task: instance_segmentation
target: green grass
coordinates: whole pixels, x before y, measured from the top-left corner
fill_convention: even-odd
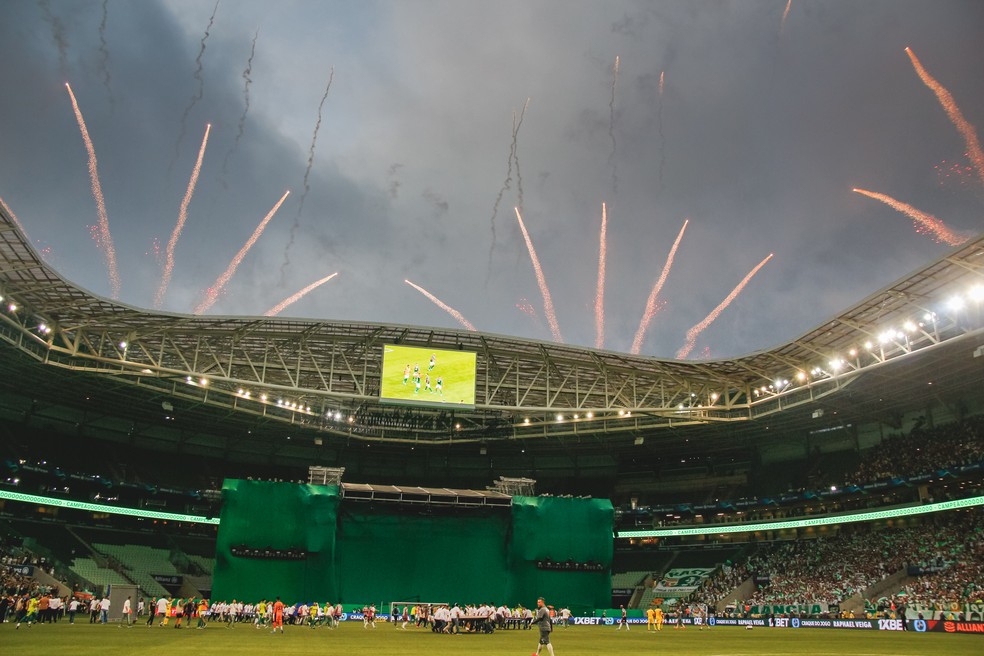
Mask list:
[[[345,623],[337,630],[287,626],[283,635],[241,624],[231,629],[215,624],[204,630],[146,627],[141,623],[128,630],[114,625],[90,625],[86,622],[70,625],[64,620],[58,624],[16,628],[10,623],[0,625],[0,654],[46,653],[50,654],[87,653],[102,656],[129,655],[254,656],[331,654],[335,655],[394,656],[528,655],[534,652],[539,634],[534,630],[500,631],[490,635],[436,635],[427,630],[402,630],[380,622],[376,630],[365,630],[359,622]],[[925,654],[967,655],[984,653],[984,636],[813,629],[780,629],[720,627],[702,631],[690,628],[681,631],[665,628],[660,634],[648,633],[642,625],[627,632],[608,627],[580,626],[555,629],[552,639],[557,656],[596,656],[604,654],[635,656],[641,654],[759,656],[794,654],[817,656],[921,656]]]

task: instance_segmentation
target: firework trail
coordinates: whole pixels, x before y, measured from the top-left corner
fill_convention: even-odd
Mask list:
[[[99,223],[100,238],[111,284],[111,298],[117,299],[120,291],[121,282],[117,266],[115,250],[110,232],[105,203],[98,174],[98,165],[94,147],[76,99],[70,86],[66,81],[65,85],[69,93],[84,144],[88,153],[88,168],[90,176],[92,193],[96,203]]]
[[[111,108],[111,111],[115,111],[115,99],[111,87],[111,76],[109,70],[109,56],[108,45],[106,39],[106,32],[108,17],[108,0],[103,0],[102,7],[102,17],[99,29],[99,35],[100,45],[98,50],[100,55],[99,66],[103,74],[103,82],[108,94]]]
[[[52,12],[50,5],[49,0],[40,0],[39,4],[43,12],[43,20],[50,25],[52,37],[55,42],[59,52],[59,69],[63,77],[67,77],[68,64],[67,60],[68,42],[66,34],[65,26],[61,19]]]
[[[653,318],[660,308],[657,299],[662,287],[666,281],[674,260],[677,249],[680,244],[689,221],[687,218],[671,248],[661,273],[650,293],[642,319],[635,335],[631,349],[631,354],[639,354],[648,328]]]
[[[616,140],[614,131],[615,123],[615,105],[616,91],[619,69],[619,57],[616,56],[613,68],[613,73],[611,89],[611,96],[609,106],[610,111],[609,134],[612,145],[611,153],[609,159],[609,163],[612,169],[612,197],[614,198],[617,192]]]
[[[657,192],[662,191],[663,185],[663,173],[665,162],[665,136],[663,130],[663,121],[662,117],[663,111],[663,99],[664,83],[665,79],[664,75],[665,71],[661,71],[658,86],[657,111],[657,126],[660,143],[659,147],[660,159],[658,170],[657,188]]]
[[[976,170],[978,176],[984,181],[984,155],[975,129],[964,117],[950,92],[944,87],[926,71],[912,50],[908,46],[905,50],[922,82],[934,92],[951,121],[964,139],[968,150],[968,156]]]
[[[205,299],[194,309],[193,314],[202,314],[210,308],[218,299],[225,286],[233,276],[247,253],[262,234],[266,226],[286,199],[290,192],[288,190],[263,219],[246,242],[233,258],[225,271],[206,292]]]
[[[518,198],[518,206],[522,209],[524,206],[524,195],[520,164],[518,156],[518,134],[530,101],[529,96],[525,103],[517,121],[514,113],[514,127],[512,137],[512,144],[511,149],[516,171],[517,192]]]
[[[0,196],[0,209],[2,209],[7,216],[9,216],[12,221],[22,234],[26,237],[28,236],[26,231],[23,225],[19,220],[11,209]]]
[[[852,191],[880,201],[913,220],[917,233],[930,232],[936,241],[952,246],[957,246],[967,241],[969,237],[960,235],[949,228],[940,220],[934,216],[924,212],[884,194],[873,192],[855,187]]]
[[[313,290],[337,276],[338,271],[311,284],[294,294],[288,297],[272,308],[263,314],[266,316],[271,317],[278,314],[290,305],[299,300]]]
[[[602,205],[602,217],[599,241],[599,250],[598,273],[595,306],[595,314],[596,336],[595,347],[599,349],[603,347],[604,341],[604,297],[606,270],[607,248],[607,212],[605,202]]]
[[[231,157],[238,147],[241,139],[244,134],[246,118],[250,108],[250,96],[249,89],[252,82],[251,75],[252,64],[255,53],[255,48],[258,36],[258,29],[257,29],[252,40],[251,51],[245,68],[242,74],[244,81],[244,110],[239,120],[237,133],[233,145],[227,153],[223,162],[222,171],[223,179],[227,172],[228,164]]]
[[[518,182],[519,206],[523,207],[523,196],[517,151],[518,145],[518,135],[530,98],[527,99],[519,118],[513,113],[512,138],[507,163],[507,172],[506,177],[495,199],[490,225],[492,236],[492,241],[490,245],[485,286],[487,288],[491,273],[493,254],[496,243],[496,230],[495,221],[503,195],[510,187],[512,180],[513,162],[516,162]]]
[[[779,29],[779,34],[781,35],[783,31],[785,24],[791,8],[792,0],[788,0],[788,1],[782,16]]]
[[[477,330],[474,325],[469,322],[460,312],[446,304],[429,292],[421,287],[406,279],[403,281],[415,289],[453,317],[464,327],[468,330],[473,332]]]
[[[206,48],[206,42],[209,37],[220,2],[220,0],[216,0],[213,10],[203,36],[200,42],[200,49],[195,61],[196,65],[196,69],[193,76],[198,83],[198,89],[192,96],[180,119],[180,130],[175,146],[175,152],[168,169],[169,174],[180,153],[180,147],[186,133],[187,120],[194,106],[203,98],[204,92],[203,59]]]
[[[193,169],[185,195],[180,206],[178,220],[167,245],[164,268],[161,283],[155,298],[155,308],[160,308],[174,268],[174,252],[176,245],[187,219],[187,210],[196,187],[211,127],[208,123],[195,165]]]
[[[558,324],[551,296],[539,261],[531,239],[524,224],[518,208],[514,208],[517,219],[529,252],[534,270],[544,303],[544,310],[554,341],[563,343],[563,339]]]
[[[748,273],[745,277],[719,305],[703,320],[694,326],[687,332],[685,345],[676,353],[676,359],[685,359],[694,347],[698,335],[710,325],[720,314],[738,295],[751,279],[775,254],[770,254]]]
[[[309,149],[307,164],[303,180],[304,190],[299,201],[298,209],[290,231],[288,244],[285,246],[283,261],[280,268],[281,280],[281,285],[284,285],[286,268],[289,264],[289,252],[294,243],[296,230],[298,229],[306,197],[310,189],[309,184],[309,178],[313,165],[317,140],[322,121],[322,112],[332,84],[334,75],[334,69],[332,66],[326,87],[318,108],[318,114]]]

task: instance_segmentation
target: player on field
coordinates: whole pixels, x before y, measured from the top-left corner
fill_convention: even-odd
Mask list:
[[[436,386],[435,390],[439,395],[443,397],[443,376],[438,376],[436,380]]]
[[[537,599],[537,611],[533,622],[538,625],[539,631],[539,642],[534,656],[538,656],[545,645],[551,656],[554,656],[554,650],[550,640],[550,635],[553,628],[552,621],[549,610],[546,606],[543,597]]]
[[[284,606],[278,595],[273,605],[273,620],[271,633],[275,633],[278,627],[283,635],[283,628]]]
[[[627,632],[629,628],[627,621],[627,610],[623,604],[621,607],[621,618],[619,622],[616,630],[620,630],[624,627]]]
[[[431,385],[431,379],[429,374],[425,374],[425,390],[432,393],[434,391]]]
[[[656,631],[661,631],[664,620],[664,614],[662,608],[657,606],[654,612],[655,618],[656,627]]]
[[[432,353],[430,357],[429,365],[428,367],[428,371],[433,370],[436,365],[436,354]]]
[[[647,632],[655,630],[655,610],[651,607],[646,610],[647,620]]]
[[[403,385],[406,385],[411,375],[411,364],[407,363],[404,370],[403,377]]]

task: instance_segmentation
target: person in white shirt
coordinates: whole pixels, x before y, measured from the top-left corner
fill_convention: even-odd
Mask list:
[[[79,601],[73,597],[69,604],[68,608],[69,616],[69,623],[74,625],[75,615],[78,610],[79,606]]]
[[[110,608],[111,603],[107,595],[99,602],[100,618],[100,623],[104,624],[108,624],[108,612]]]
[[[131,628],[132,611],[131,602],[131,598],[129,595],[124,602],[123,605],[121,622],[119,626],[123,628],[125,622],[126,628]]]
[[[93,597],[89,605],[90,620],[90,624],[96,623],[98,618],[100,607],[100,601],[97,597]]]
[[[157,617],[160,621],[160,626],[163,627],[164,620],[167,616],[168,606],[168,601],[166,597],[160,597],[157,602],[156,613]]]
[[[49,622],[57,622],[59,621],[62,608],[62,599],[59,597],[54,595],[50,598],[49,605]]]

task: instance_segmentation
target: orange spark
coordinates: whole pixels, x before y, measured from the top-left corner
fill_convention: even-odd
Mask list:
[[[534,270],[544,303],[544,312],[547,318],[554,341],[559,342],[563,342],[550,293],[542,269],[532,242],[525,226],[518,208],[514,208],[519,224],[521,230],[529,252]]]
[[[920,233],[927,231],[933,234],[937,242],[942,242],[951,246],[957,246],[967,241],[968,237],[959,235],[945,225],[941,220],[930,214],[921,211],[909,205],[884,194],[873,192],[855,187],[852,191],[882,202],[899,212],[911,218],[916,226],[916,231]]]
[[[662,96],[664,89],[664,79],[665,71],[661,71],[659,80],[658,89],[658,96]]]
[[[599,257],[597,287],[595,305],[596,339],[595,348],[602,348],[604,343],[604,299],[606,268],[607,250],[607,212],[605,202],[602,205],[602,217],[599,244]]]
[[[677,352],[676,357],[678,359],[686,358],[695,345],[698,335],[710,325],[720,314],[738,295],[757,272],[772,258],[774,254],[770,254],[748,273],[745,277],[719,305],[703,320],[694,326],[687,332],[685,345]]]
[[[966,120],[949,91],[944,87],[925,70],[919,60],[911,49],[907,47],[905,50],[922,82],[935,93],[941,105],[967,145],[968,156],[973,164],[979,177],[984,181],[984,155],[975,128]]]
[[[631,354],[639,354],[641,349],[646,332],[652,319],[660,308],[657,299],[659,293],[666,280],[673,263],[676,251],[681,241],[689,221],[686,219],[668,254],[664,267],[649,296],[643,316],[634,338],[631,350]]]
[[[118,298],[121,286],[121,282],[117,266],[115,250],[110,232],[107,212],[98,174],[98,163],[92,142],[76,99],[68,82],[65,85],[70,96],[72,105],[88,155],[88,169],[90,176],[92,193],[96,203],[99,221],[100,241],[103,246],[111,287],[111,295],[114,300]]]
[[[463,326],[470,331],[476,331],[475,326],[468,321],[459,311],[449,306],[429,292],[421,287],[410,281],[405,278],[404,282],[411,286],[453,317]]]
[[[338,275],[338,271],[311,284],[294,294],[288,297],[263,314],[269,317],[277,315],[287,307],[300,299],[310,292]]]
[[[247,253],[255,243],[263,232],[266,226],[279,209],[289,194],[289,189],[262,220],[250,237],[234,257],[225,271],[206,292],[206,298],[194,309],[194,314],[201,314],[208,310],[217,300],[224,287],[235,273],[238,267]]]
[[[187,219],[187,210],[196,187],[201,168],[211,126],[208,123],[192,174],[184,197],[180,206],[178,220],[167,245],[165,264],[161,283],[155,298],[155,308],[160,308],[172,275],[174,266],[174,252],[176,245]]]
[[[782,33],[785,23],[790,11],[791,7],[792,0],[788,0],[787,4],[783,13],[781,20],[779,32]]]

